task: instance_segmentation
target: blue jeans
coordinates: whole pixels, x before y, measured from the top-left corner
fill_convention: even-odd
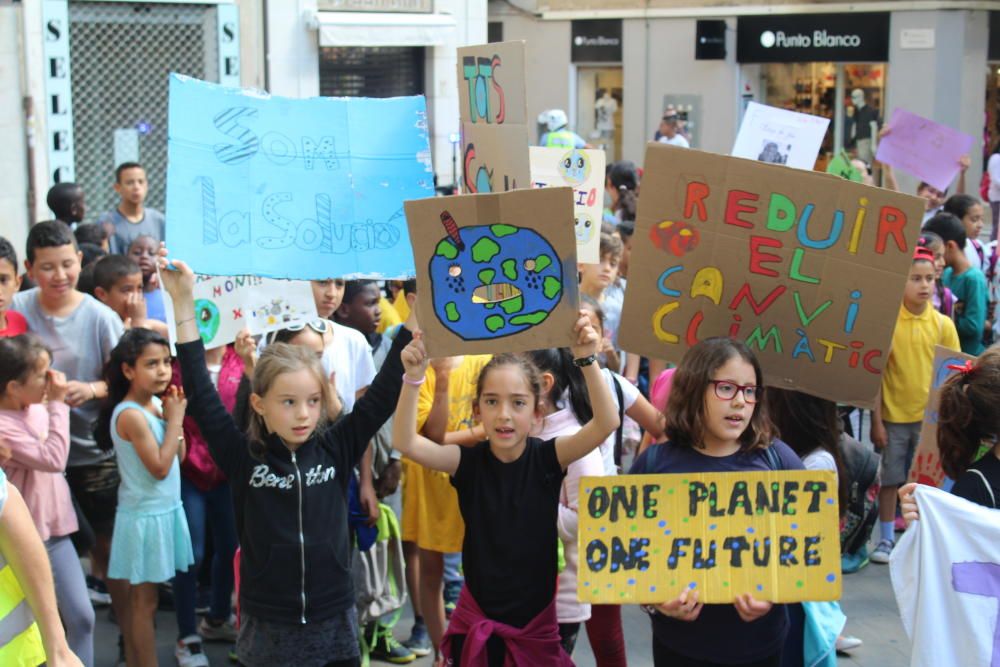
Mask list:
[[[174,595],[179,638],[183,638],[197,633],[197,624],[195,612],[198,576],[205,552],[206,523],[211,527],[214,550],[212,565],[212,595],[209,618],[215,620],[228,620],[231,613],[231,596],[234,584],[233,559],[237,545],[237,539],[234,514],[228,483],[223,483],[208,492],[201,491],[183,475],[181,481],[181,495],[190,532],[195,562],[186,572],[177,572],[174,581]]]

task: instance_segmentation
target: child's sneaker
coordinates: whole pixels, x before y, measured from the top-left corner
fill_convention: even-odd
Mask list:
[[[853,553],[844,553],[841,558],[842,562],[842,574],[852,574],[859,571],[870,563],[867,545],[863,545],[859,550]]]
[[[90,601],[94,607],[110,606],[111,602],[111,597],[103,581],[90,575],[86,575],[86,582]]]
[[[422,657],[429,655],[432,651],[432,647],[428,632],[425,625],[421,622],[416,622],[413,626],[410,637],[401,644],[411,651],[415,656]]]
[[[881,564],[889,564],[891,553],[894,547],[894,543],[893,541],[882,539],[870,556],[870,561]]]
[[[845,635],[839,635],[836,640],[835,646],[837,654],[845,654],[854,649],[859,647],[864,643],[861,639],[853,636]]]
[[[198,627],[198,633],[205,641],[219,641],[232,643],[237,640],[238,632],[233,623],[233,619],[217,624],[211,622],[206,618],[203,617]]]
[[[201,638],[197,635],[190,635],[177,642],[175,649],[175,657],[179,667],[209,667],[209,662],[207,657],[202,650],[202,643]]]
[[[453,582],[445,582],[443,594],[445,604],[444,605],[446,615],[446,619],[450,619],[452,614],[456,608],[458,599],[462,588],[463,582],[459,581]]]
[[[394,637],[390,628],[385,627],[377,623],[372,623],[366,629],[364,634],[371,639],[369,655],[371,659],[397,664],[407,664],[416,660],[416,654],[408,648],[398,642]]]

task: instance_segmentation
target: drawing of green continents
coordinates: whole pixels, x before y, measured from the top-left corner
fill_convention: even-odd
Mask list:
[[[221,321],[220,313],[218,308],[214,302],[206,299],[198,299],[194,302],[198,330],[203,343],[207,345],[212,342],[218,333]]]
[[[438,242],[430,262],[430,278],[434,312],[441,323],[449,330],[465,340],[495,339],[525,331],[544,322],[562,298],[564,279],[561,260],[549,242],[533,230],[504,224],[458,228],[448,216],[451,225],[445,224],[449,234]]]

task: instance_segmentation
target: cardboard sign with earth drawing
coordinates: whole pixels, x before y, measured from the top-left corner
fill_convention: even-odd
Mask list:
[[[653,143],[647,150],[619,341],[624,350],[677,363],[689,347],[710,336],[731,336],[745,342],[760,359],[768,385],[797,390],[828,399],[871,409],[877,396],[924,208],[920,198],[858,184],[834,176]]]
[[[841,593],[841,572],[837,483],[834,471],[783,470],[742,472],[585,477],[580,480],[578,597],[581,601],[604,604],[660,603],[677,597],[685,588],[697,590],[702,603],[732,603],[737,595],[748,593],[757,599],[778,602],[838,600]]]
[[[918,443],[910,469],[908,481],[940,487],[946,477],[942,467],[937,441],[938,412],[940,401],[940,390],[945,381],[960,371],[967,362],[975,362],[975,357],[938,345],[935,349],[931,384]]]
[[[574,234],[572,192],[570,188],[524,189],[506,193],[467,195],[424,199],[405,202],[405,212],[412,235],[414,259],[417,268],[418,316],[430,356],[512,352],[571,345],[575,337],[571,329],[577,318],[579,297],[576,276],[576,242]]]
[[[529,136],[527,117],[525,74],[525,42],[504,42],[459,48],[457,65],[461,127],[461,146],[464,191],[468,193],[500,192],[529,187],[530,171],[528,152]]]

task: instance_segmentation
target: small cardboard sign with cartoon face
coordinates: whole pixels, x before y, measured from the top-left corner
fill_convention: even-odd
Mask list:
[[[578,260],[582,263],[597,264],[600,260],[600,229],[603,216],[604,196],[605,154],[603,150],[536,147],[530,147],[531,185],[535,188],[570,186],[573,190],[574,218]]]
[[[405,202],[407,222],[414,233],[414,258],[417,266],[418,316],[430,356],[518,351],[571,345],[578,304],[572,195],[568,188],[545,189],[433,198]]]

